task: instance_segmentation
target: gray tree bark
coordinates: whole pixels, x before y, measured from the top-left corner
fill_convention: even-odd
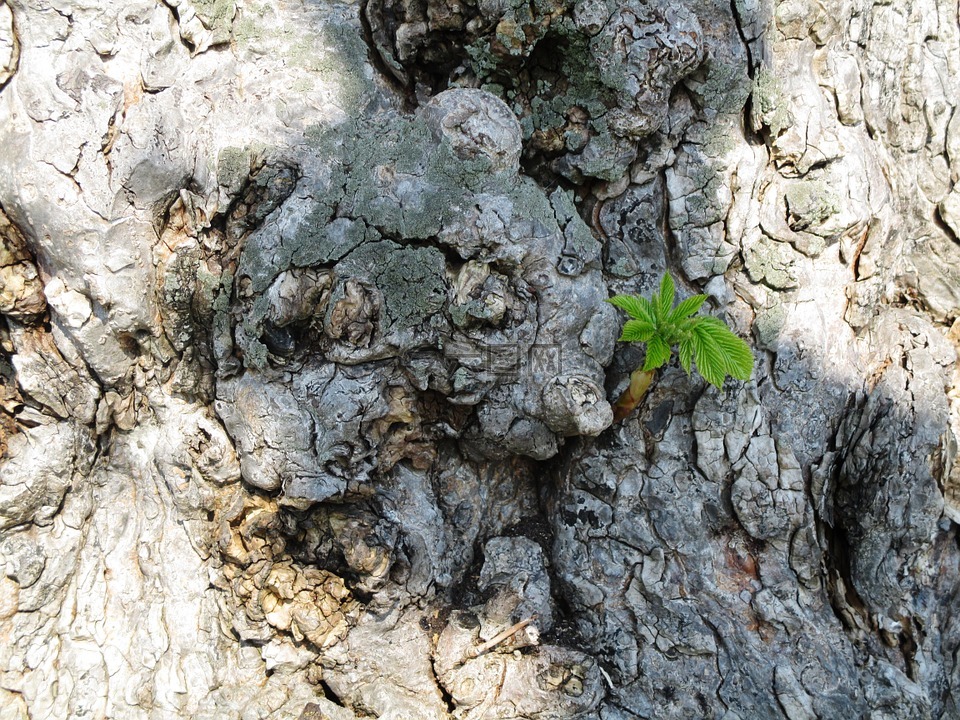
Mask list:
[[[682,0],[598,0],[138,1],[0,0],[0,718],[387,718],[391,719],[706,718],[960,718],[960,467],[954,463],[960,427],[960,246],[960,20],[953,0]],[[684,294],[709,293],[709,313],[724,318],[755,350],[753,379],[713,389],[675,364],[663,369],[635,414],[616,424],[610,408],[644,351],[615,343],[623,320],[604,300],[614,293],[651,293],[668,270]]]

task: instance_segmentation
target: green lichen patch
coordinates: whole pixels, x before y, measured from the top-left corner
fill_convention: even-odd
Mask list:
[[[442,310],[447,301],[446,269],[443,254],[434,247],[409,247],[385,240],[365,244],[355,250],[336,267],[337,274],[345,278],[353,277],[366,280],[377,287],[383,297],[382,326],[386,331],[412,328],[420,325]]]
[[[583,221],[576,209],[571,193],[557,189],[550,196],[550,200],[557,222],[563,231],[565,239],[564,254],[581,259],[585,264],[599,259],[601,248],[600,244]]]
[[[375,91],[372,81],[368,76],[367,47],[358,28],[352,27],[323,26],[317,33],[300,36],[286,49],[286,60],[289,65],[308,71],[322,82],[337,87],[336,104],[349,116],[358,116]]]
[[[249,176],[251,168],[251,152],[250,148],[226,147],[218,154],[216,174],[218,184],[223,187],[229,193],[236,193],[243,185]]]
[[[840,210],[840,201],[836,194],[825,182],[818,180],[808,180],[791,183],[784,194],[788,212],[788,223],[793,230],[807,230],[816,231],[817,227],[821,225]]]
[[[727,168],[726,158],[737,148],[737,140],[740,136],[739,121],[739,116],[737,116],[735,123],[716,121],[708,123],[695,123],[688,135],[688,139],[700,142],[703,154],[713,161],[715,173]]]
[[[753,106],[753,121],[754,129],[759,131],[765,127],[769,129],[770,135],[775,138],[794,123],[788,108],[788,100],[784,93],[781,82],[778,77],[766,68],[761,68],[757,73],[752,94]]]
[[[508,193],[518,182],[514,172],[494,172],[490,159],[482,155],[466,160],[458,157],[445,138],[438,140],[421,119],[394,116],[386,121],[381,117],[378,127],[367,127],[361,120],[355,132],[345,133],[341,129],[317,128],[308,134],[317,152],[331,158],[332,174],[322,200],[324,206],[337,209],[340,215],[361,220],[385,236],[416,240],[427,240],[437,234],[457,201],[476,192]]]
[[[228,28],[232,22],[236,14],[237,7],[234,0],[193,0],[193,4],[197,15],[201,20],[205,26],[211,29],[218,28]]]
[[[257,339],[253,339],[248,342],[244,349],[244,366],[251,369],[264,369],[268,365],[269,351],[267,346]]]
[[[783,303],[778,300],[768,306],[757,311],[753,330],[756,336],[758,346],[770,350],[776,350],[778,339],[786,323],[788,313]]]
[[[743,64],[708,59],[692,76],[687,78],[684,82],[705,109],[711,109],[721,114],[739,114],[743,109],[754,88]]]
[[[291,254],[291,264],[300,267],[308,267],[335,263],[366,241],[379,239],[379,233],[362,222],[344,218],[331,221],[323,208],[316,208],[306,219],[297,236],[297,247]]]
[[[238,16],[233,21],[233,38],[240,49],[260,52],[266,49],[265,44],[274,44],[284,39],[284,33],[278,31],[273,25],[276,21],[276,15],[272,7],[268,4],[251,3],[243,5]]]
[[[761,282],[775,289],[790,289],[798,286],[798,279],[794,266],[799,256],[788,243],[778,242],[764,236],[761,240],[744,251],[745,266],[750,277],[755,282]]]

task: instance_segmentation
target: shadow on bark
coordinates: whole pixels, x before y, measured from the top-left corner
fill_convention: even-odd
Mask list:
[[[3,449],[0,623],[12,641],[3,653],[3,701],[52,716],[141,712],[239,716],[244,705],[281,716],[433,718],[948,717],[957,714],[957,481],[946,388],[956,359],[935,304],[900,275],[905,240],[886,201],[894,191],[864,143],[859,171],[833,151],[776,76],[769,9],[579,5],[419,6],[372,2],[362,8],[311,3],[274,36],[248,37],[243,14],[224,19],[202,4],[170,3],[168,19],[181,41],[143,59],[140,96],[126,88],[101,153],[136,202],[126,209],[157,235],[145,254],[155,315],[123,328],[116,304],[71,253],[64,253],[0,185],[3,293],[0,445]],[[211,162],[131,163],[124,122],[180,80],[163,70],[212,53],[266,56],[279,47],[313,86],[284,97],[283,127],[270,141],[202,146]],[[646,292],[666,268],[700,291],[758,348],[754,380],[715,391],[669,367],[632,417],[612,426],[610,404],[639,360],[637,349],[614,347],[620,320],[603,301],[612,292]],[[808,24],[784,11],[776,22],[824,47],[831,31],[823,12]],[[851,112],[836,81],[836,117]],[[64,86],[82,98],[79,74]],[[316,106],[293,106],[312,91]]]

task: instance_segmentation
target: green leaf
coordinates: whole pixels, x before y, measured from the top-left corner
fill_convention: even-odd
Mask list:
[[[754,358],[749,346],[740,338],[733,333],[723,322],[716,318],[710,316],[702,318],[700,325],[705,329],[701,332],[708,332],[722,350],[725,364],[725,372],[732,377],[745,381],[751,378]]]
[[[682,301],[674,308],[669,317],[668,321],[671,325],[677,323],[695,314],[700,308],[708,297],[707,295],[695,295]]]
[[[711,333],[709,327],[700,322],[693,327],[691,337],[697,369],[707,382],[721,388],[726,375],[726,364],[723,350]]]
[[[646,321],[652,324],[656,324],[656,317],[653,307],[648,299],[631,295],[617,295],[607,299],[607,302],[627,312],[633,319]]]
[[[693,330],[694,349],[697,368],[708,382],[720,388],[726,375],[742,380],[749,380],[752,374],[753,356],[749,346],[741,339],[732,333],[724,323],[715,317],[698,318]]]
[[[644,342],[649,341],[654,334],[656,329],[654,325],[644,320],[629,320],[624,326],[619,341],[630,342]]]
[[[655,306],[657,314],[657,319],[661,322],[666,322],[670,315],[675,296],[675,287],[674,282],[669,273],[665,273],[661,283],[659,296],[656,300]]]
[[[658,335],[653,335],[647,343],[646,357],[643,369],[645,371],[654,370],[664,365],[669,361],[671,354],[670,346]]]
[[[633,318],[624,325],[620,340],[628,342],[645,342],[647,346],[643,371],[651,372],[670,361],[672,346],[677,345],[681,367],[690,375],[694,362],[697,370],[708,383],[721,387],[727,375],[742,380],[750,380],[754,359],[750,347],[730,330],[724,322],[714,317],[696,315],[702,307],[708,296],[696,295],[682,301],[673,307],[676,291],[672,277],[667,272],[661,280],[659,292],[648,298],[618,294],[607,301],[626,312]]]
[[[691,337],[685,337],[678,343],[679,357],[680,363],[685,372],[690,376],[691,370],[691,362],[694,351],[694,343]]]

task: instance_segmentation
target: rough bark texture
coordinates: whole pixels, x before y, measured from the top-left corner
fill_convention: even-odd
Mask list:
[[[0,0],[0,718],[487,718],[907,719],[960,717],[960,465],[955,464],[960,408],[955,352],[960,336],[960,25],[956,0],[682,0],[383,0],[328,2]],[[671,366],[660,373],[636,414],[615,425],[610,404],[642,358],[640,348],[614,347],[622,318],[603,300],[613,292],[650,292],[666,269],[751,342],[757,356],[753,380],[715,389]]]

